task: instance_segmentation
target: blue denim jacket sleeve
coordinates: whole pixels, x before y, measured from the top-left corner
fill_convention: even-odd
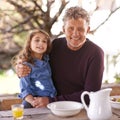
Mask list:
[[[20,78],[20,87],[21,93],[19,95],[20,98],[24,99],[27,95],[32,94],[30,87],[30,81],[28,76],[26,77],[24,77]]]
[[[31,94],[32,96],[32,92],[30,88],[30,83],[31,85],[30,80],[30,73],[29,75],[24,77],[20,78],[20,88],[21,92],[18,96],[23,99],[28,95]],[[27,64],[30,68],[31,66]]]

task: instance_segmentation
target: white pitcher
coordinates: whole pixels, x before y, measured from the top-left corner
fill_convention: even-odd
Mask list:
[[[107,89],[102,89],[98,91],[94,92],[92,92],[84,91],[81,96],[81,100],[87,112],[88,118],[91,120],[108,120],[110,119],[112,115],[112,111],[110,101],[110,92],[113,90],[110,88],[105,88]],[[90,100],[90,102],[89,106],[86,104],[84,99],[85,95],[88,95]]]

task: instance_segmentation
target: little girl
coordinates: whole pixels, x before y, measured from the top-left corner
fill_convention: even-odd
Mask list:
[[[50,50],[50,38],[48,34],[45,31],[41,30],[34,30],[29,36],[28,40],[26,42],[25,46],[22,51],[20,51],[18,55],[15,56],[12,60],[12,64],[20,64],[18,63],[22,62],[27,65],[31,68],[31,72],[28,76],[20,78],[20,88],[21,92],[19,95],[19,97],[23,99],[23,104],[25,108],[28,108],[35,107],[35,102],[34,102],[37,97],[41,96],[54,97],[56,94],[56,90],[52,82],[51,74],[51,70],[49,64],[49,58],[48,54]]]

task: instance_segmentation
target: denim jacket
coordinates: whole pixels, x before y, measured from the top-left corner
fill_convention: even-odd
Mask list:
[[[53,84],[51,76],[51,71],[49,63],[49,56],[45,55],[47,56],[44,56],[44,60],[34,59],[34,65],[31,64],[27,62],[23,63],[27,65],[31,68],[31,72],[28,76],[20,78],[20,86],[21,94],[20,92],[19,97],[23,99],[28,95],[30,94],[35,97],[39,96],[43,96],[54,97],[56,94],[56,90]]]

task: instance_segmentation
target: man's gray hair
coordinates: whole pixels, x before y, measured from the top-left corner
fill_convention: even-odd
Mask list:
[[[76,7],[71,7],[67,9],[63,18],[63,22],[65,22],[70,19],[77,19],[81,18],[85,20],[86,20],[86,21],[89,25],[90,19],[90,17],[87,11],[82,8],[78,6],[74,6]]]

